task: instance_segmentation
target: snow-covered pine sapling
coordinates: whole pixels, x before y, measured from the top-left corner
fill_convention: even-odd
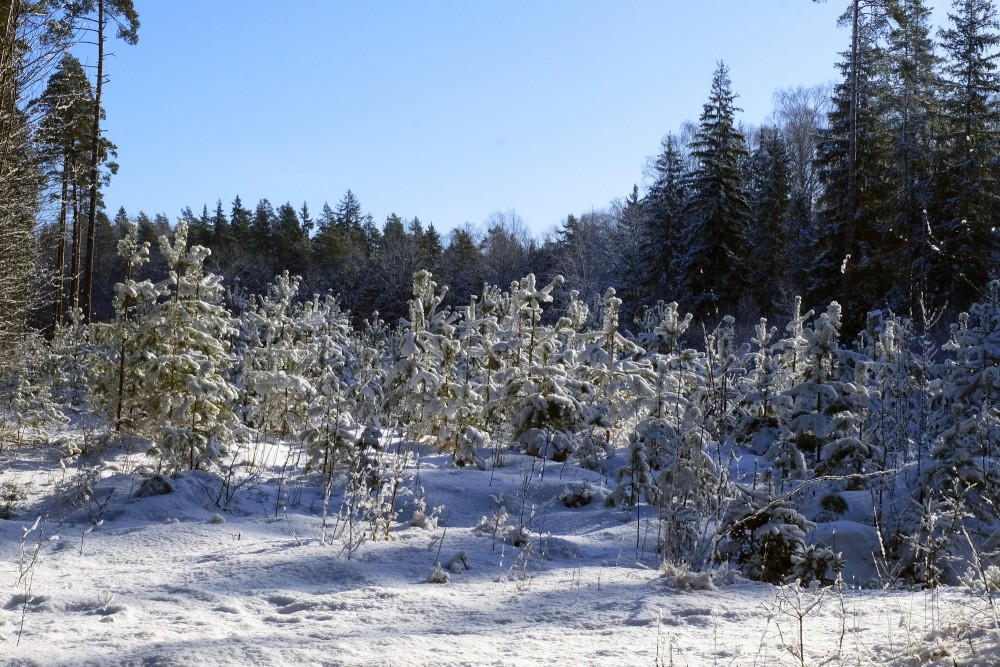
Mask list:
[[[815,582],[822,586],[831,586],[839,579],[843,569],[844,561],[841,553],[834,551],[831,547],[819,544],[811,544],[797,548],[792,557],[793,566],[790,574],[786,580],[804,584],[811,584]]]
[[[478,455],[477,451],[488,446],[489,439],[486,433],[471,426],[466,426],[456,433],[456,443],[453,453],[453,462],[460,467],[473,467],[484,471],[487,463]]]
[[[6,480],[0,483],[0,519],[5,521],[10,520],[14,517],[14,513],[19,509],[27,499],[27,494],[24,486],[12,480]]]
[[[329,487],[336,469],[351,465],[358,455],[358,435],[361,430],[352,417],[357,407],[354,399],[347,394],[346,387],[340,373],[328,365],[321,375],[312,384],[315,393],[309,406],[306,425],[301,436],[308,457],[307,470],[318,470],[322,472]]]
[[[348,470],[346,487],[343,494],[341,509],[334,528],[333,537],[338,538],[347,530],[344,550],[350,554],[365,540],[389,539],[391,528],[401,512],[400,499],[411,491],[403,485],[408,478],[405,472],[410,461],[410,450],[401,443],[394,452],[389,451],[388,444],[379,431],[370,428],[365,430],[358,442],[358,453]]]
[[[130,348],[135,335],[137,311],[156,301],[156,292],[151,282],[147,280],[140,282],[134,281],[134,271],[149,261],[149,242],[138,243],[137,226],[133,223],[126,221],[126,234],[118,243],[118,254],[125,262],[125,274],[123,282],[116,285],[114,304],[116,316],[115,328],[118,342],[114,408],[114,423],[116,431],[121,432],[124,419],[131,417],[125,411],[126,396],[134,396],[136,384],[141,380],[135,371],[136,350]]]
[[[53,393],[59,403],[77,411],[92,400],[94,387],[101,376],[99,369],[100,348],[92,342],[95,331],[92,325],[84,325],[82,312],[79,308],[69,309],[66,315],[67,321],[58,325],[55,330],[49,348],[51,354]]]
[[[450,582],[450,574],[442,568],[441,563],[435,563],[427,577],[427,583],[445,584]]]
[[[896,493],[904,486],[911,486],[922,474],[924,457],[929,453],[929,443],[934,436],[930,424],[932,405],[939,383],[931,387],[933,358],[937,349],[928,335],[917,336],[910,320],[877,311],[869,314],[864,336],[860,342],[863,349],[870,350],[869,373],[871,380],[868,393],[870,398],[864,428],[880,456],[877,465],[883,471],[899,471],[899,473],[879,475],[873,482],[878,524],[882,526],[897,522],[909,499],[905,493]],[[916,466],[906,466],[915,459]]]
[[[39,334],[26,334],[20,342],[13,360],[0,378],[0,452],[6,442],[17,448],[24,444],[45,442],[48,438],[48,430],[51,426],[65,422],[66,418],[52,397],[51,378],[45,371],[50,367],[48,347]]]
[[[778,441],[791,439],[786,423],[787,409],[791,401],[780,394],[788,383],[791,372],[782,367],[772,342],[777,329],[769,326],[766,319],[761,318],[755,328],[755,334],[752,340],[755,347],[747,356],[748,375],[746,385],[746,390],[741,399],[742,418],[736,429],[735,439],[756,454],[763,454]]]
[[[427,270],[421,270],[413,275],[413,297],[409,302],[409,320],[402,322],[403,328],[385,381],[387,409],[414,438],[430,435],[439,435],[439,428],[448,421],[453,386],[447,377],[455,372],[452,366],[461,347],[452,338],[454,330],[452,313],[439,308],[447,292],[447,286],[437,293],[437,284]]]
[[[529,274],[519,282],[516,290],[512,289],[511,296],[517,312],[517,334],[526,338],[526,355],[523,361],[529,367],[535,363],[535,353],[540,344],[539,333],[543,304],[549,303],[553,300],[552,291],[564,283],[564,278],[560,275],[555,276],[549,284],[542,288],[537,288],[535,274]]]
[[[237,391],[225,375],[231,362],[228,340],[235,334],[228,311],[221,304],[223,290],[219,276],[204,272],[204,262],[210,252],[207,248],[187,245],[187,222],[179,221],[172,244],[166,236],[160,236],[160,247],[170,271],[170,276],[156,287],[162,299],[139,317],[135,334],[136,347],[144,352],[137,365],[145,380],[139,386],[137,412],[142,418],[141,430],[152,436],[163,461],[171,468],[194,468],[216,460],[231,437],[229,422]]]
[[[850,477],[850,488],[867,488],[868,483],[865,476],[875,470],[877,461],[881,460],[882,454],[871,442],[864,428],[871,405],[868,389],[868,367],[865,361],[856,361],[854,382],[839,383],[839,399],[826,430],[828,442],[822,452],[823,461],[816,469],[817,474]]]
[[[473,529],[473,533],[479,535],[490,535],[493,541],[492,550],[496,551],[496,543],[498,536],[502,540],[504,535],[512,528],[508,523],[509,514],[507,509],[504,505],[502,496],[498,495],[491,496],[496,503],[496,511],[491,515],[482,517],[479,522]]]
[[[410,526],[432,530],[436,529],[442,513],[445,509],[444,505],[438,505],[428,511],[427,503],[423,488],[420,487],[418,496],[414,499],[413,506],[413,512],[410,522]]]
[[[710,333],[705,332],[706,363],[704,380],[706,385],[701,407],[705,420],[705,425],[709,430],[714,440],[720,444],[729,438],[741,420],[739,410],[744,391],[741,385],[746,370],[740,363],[743,358],[748,356],[749,347],[738,348],[735,338],[735,319],[731,316],[724,316],[721,323]],[[721,451],[716,451],[716,463],[721,467]]]
[[[840,359],[839,331],[841,319],[840,305],[833,301],[825,313],[820,314],[809,328],[795,329],[798,344],[786,352],[792,359],[793,385],[783,393],[792,403],[789,409],[789,427],[795,437],[795,444],[805,453],[814,455],[814,465],[822,461],[823,447],[828,443],[831,430],[830,408],[835,405],[840,397],[840,383],[837,377]]]
[[[661,430],[645,432],[650,438],[651,445],[655,441],[657,456],[651,459],[659,471],[657,483],[660,489],[660,504],[673,504],[699,511],[712,510],[717,501],[714,494],[719,478],[720,470],[709,453],[709,449],[716,449],[703,426],[699,409],[691,405],[686,412],[680,430],[674,430],[660,420]]]
[[[282,441],[295,440],[306,424],[308,407],[315,392],[309,377],[317,372],[315,361],[309,353],[308,344],[312,334],[300,319],[302,308],[296,301],[301,278],[290,276],[287,271],[277,277],[264,296],[259,296],[240,318],[241,327],[248,340],[242,359],[241,373],[247,404],[245,417],[249,425],[264,435],[265,440],[272,436]]]
[[[345,376],[350,378],[345,390],[346,395],[355,406],[355,421],[362,426],[376,428],[384,421],[386,397],[386,374],[383,366],[384,350],[382,346],[384,342],[376,343],[380,346],[375,348],[359,336],[355,335],[349,339],[349,356],[345,364]]]
[[[655,307],[645,309],[643,315],[635,319],[642,332],[638,337],[638,344],[656,354],[667,355],[675,354],[680,351],[683,338],[690,327],[693,320],[693,314],[688,313],[681,317],[677,302],[666,303],[662,301],[658,301]]]
[[[802,353],[807,343],[805,335],[805,324],[815,313],[812,309],[802,314],[801,310],[802,300],[801,296],[796,296],[794,302],[793,313],[786,327],[787,335],[776,343],[775,348],[778,354],[781,367],[789,372],[792,383],[798,382],[803,372],[803,366]]]
[[[953,325],[951,340],[941,348],[954,354],[954,360],[946,363],[942,371],[944,381],[941,399],[945,409],[941,418],[942,438],[950,447],[940,446],[933,452],[930,475],[940,480],[949,467],[954,468],[953,476],[958,477],[995,502],[1000,498],[1000,464],[997,460],[1000,437],[1000,282],[994,280],[989,287],[989,298],[972,305],[968,312],[960,315],[958,325]]]
[[[806,532],[814,527],[797,509],[791,501],[789,495],[775,495],[771,489],[765,486],[754,488],[741,484],[736,484],[737,496],[728,506],[719,527],[720,555],[737,564],[748,578],[775,584],[784,582],[794,568],[793,554],[805,546]]]
[[[579,350],[559,353],[555,356],[567,368],[567,372],[578,381],[574,387],[578,401],[585,406],[586,419],[576,437],[578,444],[575,458],[582,465],[598,470],[611,454],[614,432],[628,429],[658,401],[657,378],[650,360],[638,358],[644,351],[617,331],[621,301],[610,287],[604,294],[602,307],[603,323],[599,331],[577,334],[576,339],[581,344]]]
[[[596,499],[602,499],[607,497],[607,491],[603,487],[599,487],[585,480],[583,480],[571,486],[566,486],[557,498],[568,508],[579,508],[590,504]]]
[[[581,393],[593,393],[592,385],[571,379],[562,365],[531,366],[529,376],[508,385],[508,395],[522,397],[517,401],[518,409],[512,421],[515,438],[527,455],[564,462],[576,449],[576,434],[587,421],[588,410],[576,396]]]
[[[903,518],[900,531],[891,537],[887,546],[888,562],[883,564],[890,584],[899,581],[922,585],[928,588],[958,583],[961,574],[959,550],[963,547],[963,524],[974,516],[967,506],[966,494],[969,489],[958,480],[946,491],[926,496],[922,504],[913,507]]]
[[[651,454],[648,447],[653,440],[646,435],[648,430],[655,426],[649,422],[640,424],[629,439],[627,463],[615,473],[616,487],[604,502],[610,507],[627,506],[637,506],[643,499],[650,504],[658,504],[660,497],[660,489],[652,473]],[[657,422],[656,428],[669,426],[664,423]]]

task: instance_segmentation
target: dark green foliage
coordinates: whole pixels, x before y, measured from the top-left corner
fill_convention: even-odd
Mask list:
[[[880,39],[887,27],[887,16],[875,7],[859,14],[856,54],[848,50],[839,66],[844,79],[835,86],[828,126],[821,134],[817,149],[818,174],[822,189],[818,212],[818,227],[810,253],[813,263],[809,284],[800,287],[810,303],[824,303],[836,299],[851,313],[862,313],[882,304],[881,298],[888,290],[886,283],[895,277],[895,273],[886,274],[880,262],[881,244],[885,238],[877,214],[888,197],[884,174],[891,150],[884,126],[880,121],[879,94],[885,55]]]
[[[797,548],[792,557],[792,572],[786,580],[790,583],[797,581],[802,584],[808,584],[814,582],[824,586],[832,585],[843,570],[844,560],[840,554],[834,552],[831,548],[814,544]]]
[[[761,128],[758,147],[752,152],[749,162],[749,183],[750,223],[749,239],[754,261],[748,262],[751,289],[761,315],[770,318],[781,312],[793,296],[786,281],[788,254],[773,249],[787,247],[789,240],[789,221],[791,210],[791,163],[787,144],[776,127]]]
[[[644,217],[645,227],[641,239],[641,249],[645,279],[642,286],[648,303],[673,298],[671,290],[676,290],[680,249],[681,232],[688,196],[687,177],[678,139],[672,134],[668,134],[661,143],[661,151],[654,164],[655,180],[641,204],[641,213]],[[634,200],[638,191],[634,191],[631,205],[635,206]]]
[[[939,299],[949,298],[956,309],[964,308],[972,301],[994,271],[997,249],[997,238],[993,230],[999,220],[996,211],[997,184],[1000,177],[1000,107],[1000,76],[997,72],[998,47],[1000,43],[1000,29],[994,4],[987,0],[954,0],[949,15],[949,27],[939,33],[945,60],[943,74],[942,119],[939,143],[941,173],[938,179],[940,208],[937,216],[930,221],[931,240],[939,249],[934,258],[933,269]]]
[[[722,531],[727,540],[719,551],[738,565],[749,578],[774,584],[783,583],[792,572],[795,564],[794,556],[805,547],[805,532],[813,527],[812,523],[805,519],[787,497],[777,497],[768,489],[736,485],[739,493],[727,509],[722,522]]]
[[[934,254],[927,234],[926,211],[935,211],[934,182],[939,166],[936,159],[935,132],[939,125],[940,107],[940,83],[937,76],[937,59],[930,33],[929,19],[930,11],[921,0],[901,0],[889,10],[892,21],[886,44],[886,84],[883,88],[885,123],[891,138],[892,150],[884,177],[889,187],[890,196],[884,203],[890,208],[881,215],[885,226],[883,246],[879,256],[883,272],[904,269],[887,293],[887,301],[892,308],[904,312],[917,312],[919,298],[929,296],[931,262]]]
[[[272,232],[273,240],[273,254],[278,267],[283,267],[300,275],[308,275],[311,261],[311,250],[308,232],[299,216],[290,203],[285,203],[279,207],[276,213]]]
[[[820,507],[824,510],[839,515],[845,514],[849,508],[847,501],[840,495],[836,494],[829,494],[822,497],[820,501]]]
[[[720,61],[714,74],[709,99],[703,108],[698,129],[689,149],[696,164],[689,178],[690,195],[684,210],[685,225],[681,234],[683,253],[677,260],[680,280],[688,295],[689,306],[697,315],[718,317],[733,311],[746,292],[747,231],[749,208],[741,163],[747,156],[745,140],[735,123],[735,95],[732,91],[727,67]]]

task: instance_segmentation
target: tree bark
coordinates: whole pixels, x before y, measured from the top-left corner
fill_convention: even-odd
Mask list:
[[[6,176],[5,171],[13,151],[12,137],[17,100],[17,82],[14,44],[18,17],[20,13],[20,0],[0,0],[0,176]]]
[[[75,311],[80,306],[81,239],[82,235],[80,213],[79,188],[76,181],[74,166],[72,189],[72,206],[73,210],[71,256],[70,267],[71,283],[69,300],[71,309]]]
[[[62,319],[62,309],[64,294],[65,258],[67,221],[69,170],[70,161],[68,155],[64,157],[61,184],[60,209],[58,229],[55,285],[53,303],[53,313],[52,330],[54,334]]]
[[[849,116],[849,143],[847,159],[848,194],[847,213],[845,223],[845,255],[842,276],[842,289],[845,297],[850,294],[854,268],[861,257],[853,257],[857,218],[859,214],[857,191],[858,117],[858,82],[859,78],[858,69],[860,0],[852,0],[851,74]]]
[[[87,232],[87,241],[81,299],[84,323],[90,324],[92,309],[93,275],[96,238],[96,220],[99,184],[101,103],[104,73],[105,0],[97,0],[97,38],[98,48],[97,71],[95,86],[94,121],[91,145],[90,178],[90,189]]]

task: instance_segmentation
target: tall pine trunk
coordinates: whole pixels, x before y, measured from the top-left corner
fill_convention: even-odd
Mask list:
[[[80,301],[81,239],[82,235],[80,213],[79,189],[75,177],[72,184],[72,211],[73,215],[72,224],[71,260],[70,267],[71,283],[69,300],[70,308],[74,311],[79,307]]]
[[[54,334],[61,321],[65,282],[65,259],[67,220],[69,173],[70,160],[67,154],[63,162],[63,169],[61,181],[60,209],[58,231],[56,266],[52,329]]]
[[[100,154],[100,131],[101,105],[104,71],[104,38],[105,20],[104,16],[105,0],[97,0],[97,37],[98,51],[95,93],[93,133],[91,139],[90,182],[90,197],[88,213],[87,242],[81,300],[85,324],[91,321],[94,261],[96,239],[96,219],[98,200]]]
[[[14,39],[18,16],[20,12],[19,0],[0,0],[0,165],[5,165],[12,151],[11,136],[14,125],[13,119],[16,102],[16,83]]]

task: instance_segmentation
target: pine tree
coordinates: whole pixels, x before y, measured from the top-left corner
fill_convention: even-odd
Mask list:
[[[63,309],[62,302],[65,290],[64,280],[66,271],[65,251],[67,224],[71,205],[70,190],[85,183],[85,166],[87,143],[92,133],[93,90],[80,62],[70,54],[66,54],[49,80],[45,90],[35,102],[42,116],[36,137],[44,158],[59,178],[59,213],[55,273],[55,294],[53,300],[53,326],[61,321]],[[70,251],[73,266],[78,268],[80,261],[80,237],[78,216],[73,216],[74,231]],[[102,140],[104,159],[115,149],[107,140]],[[75,292],[70,298],[74,306],[79,298]]]
[[[138,40],[139,18],[131,0],[77,0],[69,3],[69,11],[76,20],[92,23],[98,49],[91,143],[88,216],[86,256],[83,268],[81,302],[86,323],[90,323],[92,302],[97,216],[97,209],[99,204],[100,168],[102,151],[101,142],[102,96],[105,79],[104,72],[106,29],[109,22],[114,21],[118,28],[116,37],[133,46]]]
[[[640,198],[638,186],[634,184],[631,193],[622,200],[613,200],[609,211],[612,218],[606,237],[609,258],[611,283],[618,286],[624,302],[622,320],[629,324],[639,315],[642,305],[658,301],[649,292],[647,275],[657,272],[647,262],[648,253],[652,249],[647,243],[650,220],[644,202],[644,198]],[[673,286],[670,293],[677,292]]]
[[[207,205],[203,205],[203,210],[201,215],[195,215],[191,207],[184,207],[181,212],[180,217],[186,221],[188,225],[188,230],[189,242],[193,245],[202,245],[206,246],[211,243],[213,236],[213,231],[210,218],[208,212]]]
[[[364,214],[360,203],[352,191],[348,190],[335,209],[325,203],[317,224],[317,232],[313,239],[313,263],[316,268],[315,287],[332,289],[341,296],[345,307],[355,312],[366,312],[377,294],[377,287],[367,280],[376,246],[378,234],[370,214]]]
[[[433,274],[440,272],[442,261],[443,248],[440,235],[431,222],[418,241],[418,249],[420,261],[420,267],[429,271]]]
[[[409,225],[412,230],[419,232],[419,237],[408,233],[403,220],[394,213],[386,219],[382,233],[374,249],[373,268],[371,280],[377,287],[372,303],[373,307],[388,321],[393,322],[406,315],[406,303],[412,292],[413,276],[422,269],[421,255],[419,244],[422,240],[423,232],[419,220],[410,221]]]
[[[118,253],[125,263],[125,273],[123,282],[116,285],[116,294],[114,302],[116,321],[111,325],[112,345],[108,358],[111,366],[99,386],[98,396],[106,413],[114,425],[116,431],[132,432],[135,426],[133,422],[137,406],[135,398],[141,394],[140,388],[143,378],[138,366],[144,351],[135,346],[138,315],[154,306],[158,295],[157,289],[149,280],[137,281],[135,275],[138,269],[149,261],[149,242],[139,243],[136,226],[126,220],[124,237],[118,242]]]
[[[718,317],[725,311],[733,310],[746,293],[746,280],[748,203],[741,165],[747,154],[744,138],[735,125],[735,95],[732,91],[727,67],[720,61],[714,73],[709,101],[704,105],[697,132],[691,144],[691,153],[697,163],[690,176],[690,197],[684,213],[685,223],[682,236],[685,253],[679,260],[679,271],[693,311],[703,317],[711,315]]]
[[[270,251],[273,247],[275,219],[275,213],[273,207],[267,198],[258,201],[248,228],[250,248],[253,254],[259,257],[270,257]]]
[[[240,373],[245,390],[243,417],[246,423],[265,438],[293,441],[305,427],[309,405],[315,394],[310,377],[323,368],[321,360],[311,358],[305,349],[311,332],[297,317],[300,306],[296,302],[301,280],[284,270],[268,288],[266,293],[257,297],[254,302],[241,316],[241,328],[247,340]]]
[[[51,7],[48,3],[0,2],[0,303],[0,368],[8,362],[17,361],[18,342],[25,335],[28,316],[36,304],[37,258],[34,231],[43,175],[33,140],[25,96],[34,85],[40,85],[50,63],[55,63],[65,43],[53,38]],[[53,51],[44,47],[47,40],[53,43]]]
[[[223,290],[219,277],[204,272],[203,264],[210,251],[202,246],[187,247],[187,222],[178,221],[173,243],[165,236],[160,238],[160,246],[171,275],[156,286],[158,302],[138,320],[134,344],[143,354],[138,368],[144,379],[138,386],[137,422],[141,431],[152,437],[163,460],[172,468],[195,468],[217,460],[232,436],[229,426],[237,392],[226,376],[230,361],[228,340],[235,335],[230,315],[221,304]]]
[[[942,390],[943,410],[940,420],[941,438],[932,455],[932,463],[925,472],[925,488],[931,491],[960,490],[979,493],[990,498],[994,503],[1000,500],[1000,453],[995,445],[1000,439],[1000,325],[1000,282],[994,281],[988,286],[988,297],[972,305],[969,312],[960,314],[958,323],[952,325],[951,340],[941,348],[954,354],[954,359],[945,364],[942,373],[945,382]]]
[[[793,570],[795,553],[805,547],[806,532],[815,526],[803,516],[789,499],[775,495],[772,488],[764,487],[753,487],[737,484],[738,496],[727,508],[720,526],[720,533],[726,538],[719,552],[740,566],[744,575],[751,579],[777,584],[783,583]]]

